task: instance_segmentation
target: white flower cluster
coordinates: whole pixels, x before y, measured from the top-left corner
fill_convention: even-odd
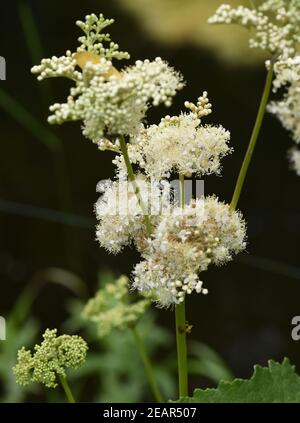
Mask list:
[[[67,103],[61,104],[55,103],[50,109],[54,114],[48,118],[50,123],[60,124],[69,120],[81,120],[84,124],[83,134],[95,142],[102,142],[104,136],[131,135],[137,133],[150,102],[156,105],[160,103],[170,104],[171,98],[176,93],[176,89],[180,88],[179,77],[162,59],[156,58],[153,62],[147,61],[137,61],[135,65],[124,70],[119,77],[112,75],[107,80],[105,76],[112,64],[104,59],[98,64],[88,64],[84,67],[82,80],[77,82],[76,87],[71,89],[71,95],[67,98]],[[85,83],[88,78],[88,85]]]
[[[281,100],[271,102],[268,107],[268,111],[276,115],[285,129],[291,132],[294,141],[298,144],[300,143],[300,82],[292,82]]]
[[[56,103],[49,108],[53,114],[48,119],[51,124],[61,124],[67,121],[83,121],[84,128],[83,133],[88,138],[103,145],[103,141],[107,136],[113,139],[118,135],[134,135],[138,130],[141,122],[150,104],[156,105],[163,103],[167,106],[171,105],[171,100],[177,90],[182,88],[181,76],[159,57],[154,60],[137,61],[134,66],[128,67],[119,72],[112,64],[111,59],[129,58],[128,53],[118,52],[118,45],[110,41],[109,35],[99,33],[102,29],[111,24],[113,20],[105,20],[102,15],[88,15],[85,22],[76,22],[85,33],[85,36],[79,38],[81,44],[76,53],[67,52],[65,56],[59,58],[43,59],[40,65],[32,68],[33,73],[39,74],[38,79],[53,77],[64,76],[74,80],[76,85],[72,87],[66,103]],[[109,48],[104,47],[104,42],[109,42]],[[81,72],[75,68],[81,67]]]
[[[280,61],[274,65],[274,68],[276,77],[273,83],[275,92],[279,88],[287,85],[287,89],[281,100],[271,102],[268,107],[268,111],[276,115],[285,129],[291,132],[294,141],[298,144],[300,143],[300,56],[296,56],[285,61]]]
[[[245,224],[239,213],[231,210],[229,206],[219,202],[214,196],[193,201],[188,205],[179,207],[169,182],[165,180],[173,171],[182,175],[220,173],[220,159],[232,150],[228,145],[230,134],[224,128],[210,125],[201,126],[201,118],[211,113],[211,106],[205,91],[196,104],[184,102],[190,112],[176,116],[163,118],[159,125],[142,126],[136,136],[130,138],[127,147],[130,162],[139,168],[135,183],[128,182],[127,168],[123,155],[117,155],[113,161],[117,168],[118,181],[99,187],[103,194],[96,205],[96,213],[99,220],[96,236],[101,246],[113,253],[118,253],[124,246],[133,242],[144,260],[136,265],[133,274],[133,288],[150,294],[161,307],[182,302],[186,293],[206,293],[198,274],[206,269],[210,263],[221,264],[231,259],[231,255],[240,251],[245,247]],[[152,229],[150,234],[145,223],[145,213],[149,217]]]
[[[37,79],[40,81],[47,78],[58,77],[64,77],[72,79],[76,81],[82,81],[82,73],[76,70],[77,63],[73,54],[68,50],[64,56],[59,57],[53,56],[49,58],[42,59],[41,64],[36,66],[32,66],[31,72],[38,75]]]
[[[268,111],[277,116],[284,128],[291,132],[293,138],[296,143],[300,143],[300,57],[299,53],[300,31],[300,0],[266,0],[260,5],[251,9],[241,6],[234,8],[226,4],[221,5],[214,15],[209,20],[210,23],[235,23],[247,28],[251,31],[249,43],[250,47],[256,47],[264,50],[271,54],[274,67],[275,77],[273,81],[273,91],[275,92],[284,87],[288,88],[281,99],[271,102],[268,106]],[[266,61],[266,66],[270,67],[270,61]],[[295,170],[295,164],[291,166]],[[291,159],[294,164],[295,160]]]
[[[278,61],[274,66],[275,76],[273,83],[273,90],[276,91],[282,87],[286,88],[282,98],[276,101],[272,101],[268,106],[268,111],[277,116],[284,128],[291,133],[292,137],[296,144],[300,144],[300,57],[299,55],[292,58]],[[291,168],[300,176],[300,164],[299,159],[300,153],[296,146],[289,150],[288,156],[291,164]]]
[[[237,253],[245,248],[245,223],[239,212],[232,211],[229,205],[220,202],[214,196],[190,201],[192,202],[183,208],[176,207],[163,217],[157,226],[143,254],[144,261],[136,265],[134,272],[134,279],[133,286],[143,292],[147,291],[156,293],[158,303],[162,306],[168,306],[173,303],[177,304],[183,301],[186,294],[190,294],[194,291],[203,293],[207,292],[198,276],[199,272],[205,271],[210,263],[219,265],[231,260],[233,253]]]
[[[269,0],[264,2],[256,8],[248,8],[243,6],[239,6],[235,8],[227,4],[221,5],[215,13],[209,20],[209,23],[221,23],[230,24],[232,23],[240,25],[250,30],[251,34],[248,45],[252,48],[259,48],[268,52],[273,55],[277,55],[284,59],[294,56],[297,50],[297,45],[300,40],[300,4],[299,0]]]
[[[220,159],[233,150],[228,145],[230,137],[230,133],[221,126],[201,125],[200,117],[206,116],[211,113],[211,105],[208,101],[206,91],[203,96],[199,97],[197,105],[186,101],[184,105],[192,111],[187,114],[182,114],[179,116],[165,116],[158,125],[151,125],[148,127],[143,127],[133,139],[128,147],[129,156],[132,163],[138,164],[140,168],[149,178],[159,180],[170,176],[171,172],[175,172],[187,176],[194,174],[201,176],[205,174],[220,173],[221,164]],[[117,166],[119,170],[119,176],[123,178],[126,174],[126,167],[121,156],[115,158],[114,162]]]

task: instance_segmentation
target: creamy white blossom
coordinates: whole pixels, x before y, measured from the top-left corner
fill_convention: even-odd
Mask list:
[[[277,55],[284,59],[295,55],[300,38],[300,4],[299,0],[269,0],[254,8],[248,8],[243,6],[233,7],[227,4],[221,5],[215,13],[209,20],[210,23],[238,24],[250,30],[249,45],[252,48],[259,48],[268,52],[273,55]]]
[[[165,116],[158,125],[151,125],[147,127],[142,127],[137,135],[130,141],[133,143],[128,145],[128,151],[131,162],[138,165],[141,170],[149,177],[158,180],[165,178],[170,176],[171,172],[175,172],[188,176],[194,174],[201,176],[205,174],[220,173],[221,166],[220,159],[233,150],[228,145],[230,137],[230,133],[221,126],[205,125],[201,125],[201,118],[211,113],[211,105],[208,101],[207,94],[205,91],[203,96],[199,97],[197,105],[186,101],[184,105],[192,111],[189,113],[183,113],[178,116]],[[120,176],[125,176],[127,171],[123,160],[121,156],[117,156],[114,161],[118,168]]]
[[[242,251],[245,247],[245,223],[239,212],[231,210],[229,205],[218,201],[217,197],[208,197],[190,201],[191,203],[183,208],[176,207],[162,217],[145,249],[142,253],[144,260],[135,267],[133,274],[133,287],[143,292],[150,292],[155,295],[159,304],[165,306],[172,304],[177,304],[184,300],[185,294],[191,294],[193,291],[207,293],[199,277],[199,273],[205,271],[211,263],[218,265],[225,263],[232,259],[232,255]]]
[[[295,171],[298,176],[300,176],[300,151],[298,148],[294,147],[290,149],[288,153],[288,157],[290,162],[291,168]]]
[[[135,65],[127,68],[121,72],[119,77],[112,75],[107,79],[104,75],[108,72],[112,65],[103,58],[99,64],[88,63],[83,70],[83,79],[77,82],[76,87],[72,89],[66,103],[62,104],[57,103],[50,107],[50,111],[54,113],[49,118],[49,122],[59,124],[69,120],[74,121],[84,121],[83,135],[100,144],[105,136],[134,135],[138,130],[150,103],[156,105],[163,103],[170,105],[171,99],[176,93],[176,89],[180,88],[179,76],[160,58],[156,58],[152,63],[148,60],[143,61],[137,61]]]
[[[130,54],[118,51],[118,45],[112,42],[108,34],[101,34],[101,30],[112,23],[112,20],[105,20],[102,15],[87,15],[85,23],[78,20],[77,25],[85,32],[85,36],[78,38],[81,44],[78,48],[76,53],[67,52],[65,56],[59,58],[43,59],[40,65],[32,67],[32,72],[39,75],[38,79],[62,76],[70,78],[76,84],[71,89],[66,103],[55,103],[49,108],[52,113],[48,119],[51,124],[61,124],[67,121],[83,121],[83,134],[87,137],[103,146],[107,137],[113,139],[118,135],[132,135],[136,133],[147,110],[151,104],[155,106],[162,103],[169,106],[177,90],[182,88],[181,76],[159,57],[154,60],[136,61],[133,66],[126,67],[119,71],[112,64],[113,59],[128,58]],[[104,47],[105,43],[108,43],[108,47]]]
[[[50,58],[43,58],[40,65],[33,66],[31,70],[33,74],[38,74],[37,80],[41,81],[47,78],[58,77],[64,77],[80,81],[82,80],[82,73],[76,69],[77,63],[74,56],[70,50],[67,50],[64,56],[59,57],[53,56]]]

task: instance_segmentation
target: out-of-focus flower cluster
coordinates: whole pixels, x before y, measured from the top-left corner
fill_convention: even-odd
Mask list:
[[[249,29],[249,44],[251,48],[259,48],[269,53],[274,66],[275,77],[273,81],[273,91],[275,92],[282,87],[286,89],[281,99],[271,102],[268,107],[268,111],[277,116],[284,128],[290,132],[294,141],[298,144],[300,143],[300,114],[299,110],[300,102],[300,58],[299,53],[300,31],[300,0],[268,0],[255,7],[256,2],[252,1],[254,7],[250,8],[242,6],[234,7],[227,4],[221,5],[216,12],[209,20],[210,23],[223,23],[227,24],[234,23]],[[297,150],[295,146],[292,154],[288,155],[290,159],[292,167],[298,173],[297,160],[295,160]],[[266,63],[267,67],[271,66],[269,59]]]
[[[274,66],[276,76],[273,83],[274,87],[274,91],[276,91],[280,88],[284,87],[285,91],[282,98],[276,101],[272,101],[268,106],[269,112],[275,115],[280,121],[283,127],[291,133],[292,138],[298,146],[300,143],[300,56],[296,56],[284,61],[278,61]],[[300,177],[300,165],[299,160],[300,152],[299,147],[295,146],[289,152],[288,157],[290,161],[292,170],[293,168]]]
[[[125,276],[121,276],[116,282],[106,284],[106,286],[97,292],[94,298],[90,299],[84,309],[82,314],[84,319],[94,322],[97,326],[98,336],[102,337],[110,333],[113,328],[118,328],[123,329],[127,327],[133,327],[144,313],[150,302],[149,300],[144,298],[130,304],[129,289],[129,279]]]
[[[228,24],[238,24],[250,30],[249,46],[252,48],[259,48],[267,51],[271,54],[280,56],[283,60],[295,55],[300,38],[300,5],[299,0],[267,0],[257,7],[251,8],[242,6],[234,7],[228,4],[222,4],[215,13],[209,20],[209,23]]]
[[[88,348],[86,343],[80,336],[74,335],[65,335],[57,336],[57,329],[49,330],[48,328],[43,335],[43,340],[41,344],[34,347],[34,353],[24,347],[18,351],[18,361],[16,365],[13,369],[17,383],[24,386],[32,382],[40,383],[50,388],[55,388],[57,385],[57,377],[61,376],[66,377],[66,369],[70,368],[77,369],[85,362],[86,354]]]

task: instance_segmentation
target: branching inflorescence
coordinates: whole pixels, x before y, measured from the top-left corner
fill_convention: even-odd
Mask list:
[[[198,99],[197,103],[184,102],[188,111],[177,116],[165,116],[158,125],[147,126],[144,121],[145,114],[150,105],[156,106],[162,103],[169,106],[177,90],[183,88],[182,77],[161,59],[138,61],[132,66],[117,70],[112,63],[113,59],[129,58],[128,53],[119,53],[117,45],[111,42],[108,34],[101,35],[101,30],[113,22],[100,16],[88,15],[85,22],[76,22],[86,35],[78,39],[81,43],[76,53],[69,52],[62,58],[43,59],[41,65],[33,67],[33,72],[39,74],[39,79],[58,76],[65,76],[72,79],[75,83],[65,104],[56,104],[50,107],[53,114],[49,119],[50,123],[62,123],[69,120],[83,121],[83,133],[103,150],[109,149],[117,152],[113,162],[116,166],[116,180],[100,184],[99,189],[102,194],[96,205],[96,214],[99,221],[96,236],[101,245],[110,252],[117,253],[125,246],[133,242],[142,257],[142,261],[134,268],[132,286],[142,292],[150,292],[156,302],[164,307],[184,301],[184,296],[194,291],[206,293],[198,276],[199,272],[206,270],[210,263],[221,264],[231,259],[233,254],[245,248],[245,224],[240,214],[214,197],[192,200],[182,209],[173,197],[168,178],[174,173],[183,176],[220,174],[221,159],[232,150],[229,146],[230,133],[221,126],[203,125],[201,120],[212,112],[206,91]],[[133,175],[132,164],[136,165],[137,173]],[[98,301],[103,297],[99,294]]]

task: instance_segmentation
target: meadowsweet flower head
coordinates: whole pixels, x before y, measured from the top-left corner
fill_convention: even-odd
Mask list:
[[[183,301],[186,294],[190,294],[194,291],[208,293],[198,276],[200,272],[205,271],[210,263],[220,265],[232,259],[232,255],[242,251],[245,247],[245,223],[240,213],[230,209],[229,205],[219,202],[216,197],[208,197],[194,200],[183,208],[177,206],[168,214],[164,215],[155,230],[146,250],[142,253],[144,260],[135,267],[133,274],[133,287],[143,292],[150,292],[156,297],[159,304],[165,306]]]
[[[66,103],[55,103],[50,108],[52,114],[48,119],[51,124],[61,124],[67,121],[83,121],[83,134],[101,146],[106,145],[106,139],[115,139],[117,135],[132,135],[136,133],[150,104],[155,106],[162,103],[169,106],[177,90],[182,88],[181,76],[159,57],[152,61],[146,60],[137,62],[132,66],[127,67],[119,71],[112,65],[112,60],[129,58],[129,53],[118,51],[118,45],[111,41],[109,34],[104,34],[100,32],[114,21],[105,19],[101,16],[92,15],[87,15],[85,22],[78,21],[77,25],[84,31],[85,35],[79,38],[80,45],[75,53],[68,51],[65,56],[59,58],[43,59],[40,65],[32,67],[32,72],[39,75],[38,80],[51,77],[66,77],[74,81],[75,85],[71,89]]]
[[[102,337],[108,334],[114,328],[120,328],[122,329],[129,326],[134,326],[142,315],[144,314],[146,309],[149,305],[150,301],[146,299],[142,299],[133,303],[129,302],[128,278],[125,276],[121,276],[116,282],[107,284],[104,288],[98,291],[94,298],[90,299],[83,311],[83,316],[85,319],[96,323],[99,337]]]
[[[276,55],[283,59],[294,56],[296,52],[300,37],[300,4],[299,0],[269,0],[264,2],[259,6],[255,8],[248,8],[243,6],[233,7],[227,4],[221,5],[215,13],[209,20],[210,23],[238,24],[250,30],[249,46],[252,48],[259,48],[266,51],[272,55]]]
[[[129,156],[132,163],[137,164],[142,171],[150,178],[158,180],[169,177],[172,172],[179,173],[188,176],[195,174],[201,176],[205,174],[220,173],[221,163],[221,158],[232,151],[228,145],[230,137],[230,133],[221,126],[205,125],[201,126],[201,119],[211,113],[211,105],[208,100],[206,91],[203,96],[199,97],[197,104],[185,102],[185,106],[190,110],[190,113],[183,113],[178,116],[167,116],[163,118],[159,124],[141,128],[139,132],[132,140],[128,147]],[[126,174],[126,168],[123,160],[121,156],[113,159],[119,170],[119,176],[124,177]]]
[[[57,377],[66,375],[65,371],[69,368],[78,368],[84,363],[88,347],[86,343],[80,336],[74,335],[73,336],[67,335],[57,336],[57,329],[51,330],[47,329],[43,336],[44,339],[41,345],[35,345],[33,353],[23,347],[18,353],[18,361],[16,365],[13,369],[17,383],[21,385],[26,385],[32,382],[43,383],[46,387],[53,388],[57,387]]]

